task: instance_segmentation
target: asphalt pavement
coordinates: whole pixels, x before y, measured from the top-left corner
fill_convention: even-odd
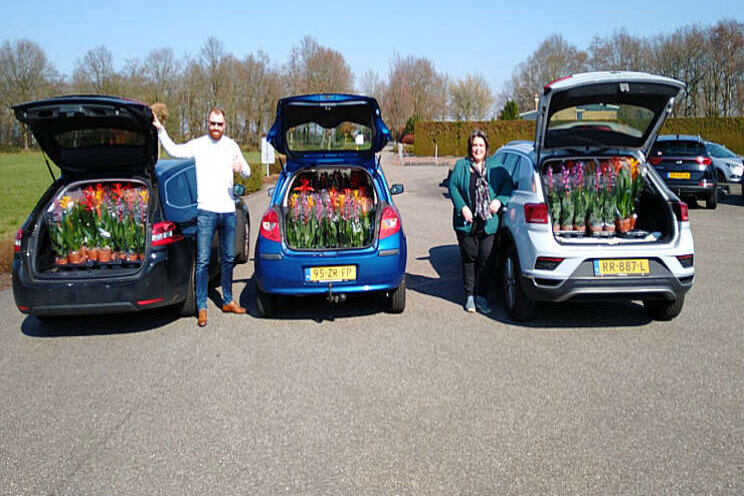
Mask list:
[[[208,303],[209,326],[198,329],[195,318],[179,318],[167,311],[43,322],[16,311],[11,290],[0,291],[0,495],[264,494],[631,494],[744,494],[744,335],[741,324],[744,229],[744,207],[735,185],[716,210],[690,209],[696,248],[696,279],[681,316],[670,322],[649,321],[640,302],[538,305],[537,318],[525,326],[509,322],[496,284],[490,296],[493,316],[463,312],[459,258],[451,221],[451,205],[439,183],[446,175],[446,166],[397,166],[387,152],[383,161],[388,180],[405,184],[406,193],[396,197],[408,241],[407,308],[402,315],[387,314],[376,297],[357,297],[336,305],[319,298],[284,299],[274,320],[257,318],[252,260],[236,270],[234,290],[249,315],[222,315],[214,301]],[[248,196],[254,237],[268,199],[264,191]]]

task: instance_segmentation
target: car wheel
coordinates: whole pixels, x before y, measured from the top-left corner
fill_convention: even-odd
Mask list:
[[[531,320],[535,314],[535,302],[528,298],[523,290],[520,277],[521,271],[517,255],[513,247],[509,246],[503,261],[503,285],[506,310],[509,317],[513,320],[518,322]]]
[[[236,234],[235,263],[238,264],[243,264],[249,261],[250,247],[250,226],[249,219],[244,211],[239,210],[237,221]]]
[[[715,188],[710,196],[705,200],[707,209],[716,209],[718,201],[718,197],[717,188]]]
[[[394,289],[388,293],[387,297],[388,311],[391,313],[401,313],[405,310],[406,296],[406,287],[405,274],[399,285]]]
[[[266,293],[262,291],[258,288],[256,288],[256,297],[257,309],[259,316],[268,318],[273,316],[275,312],[276,308],[276,296],[271,294]]]
[[[186,289],[186,298],[178,308],[178,311],[181,316],[194,316],[196,313],[195,281],[195,262],[192,262],[190,270],[190,274]]]
[[[685,298],[684,295],[680,295],[674,300],[643,300],[644,307],[647,313],[652,319],[666,321],[670,320],[676,317],[681,313],[684,303]]]
[[[726,183],[727,181],[725,175],[721,169],[716,169],[717,181],[720,184]]]

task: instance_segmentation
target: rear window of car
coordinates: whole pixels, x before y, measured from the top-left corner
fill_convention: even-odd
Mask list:
[[[686,140],[672,140],[668,141],[659,141],[655,143],[652,149],[651,156],[685,156],[692,155],[694,156],[706,154],[705,146],[700,141]]]
[[[548,125],[548,132],[558,137],[561,131],[574,131],[579,130],[604,132],[608,134],[624,135],[634,138],[642,137],[654,119],[655,112],[648,108],[627,104],[613,104],[598,103],[589,105],[573,106],[564,108],[551,115]]]
[[[373,131],[370,127],[354,122],[344,121],[333,127],[325,127],[315,122],[302,123],[287,130],[286,137],[288,148],[292,151],[304,152],[309,151],[359,151],[370,150],[372,146]]]
[[[709,143],[708,148],[712,156],[719,158],[736,158],[737,155],[723,146],[717,144]]]
[[[145,143],[145,136],[140,133],[134,132],[130,130],[107,128],[98,128],[94,129],[76,129],[60,133],[54,136],[60,147],[67,149],[76,149],[107,146],[113,147],[124,146],[143,146]]]

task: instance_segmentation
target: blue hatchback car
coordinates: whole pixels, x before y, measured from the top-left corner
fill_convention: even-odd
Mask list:
[[[268,317],[274,314],[278,297],[326,294],[330,302],[344,300],[347,294],[377,292],[384,295],[389,312],[400,313],[405,309],[405,274],[407,246],[399,211],[394,204],[392,196],[403,192],[403,186],[396,183],[389,188],[377,154],[390,139],[390,133],[383,121],[376,99],[362,96],[338,94],[314,94],[285,98],[278,101],[276,119],[267,137],[276,150],[288,157],[274,188],[270,190],[270,203],[260,222],[255,252],[255,275],[257,287],[257,308],[260,315]]]

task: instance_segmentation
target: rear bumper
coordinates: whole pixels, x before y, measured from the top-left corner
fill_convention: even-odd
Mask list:
[[[257,287],[265,293],[281,295],[306,295],[336,293],[357,293],[395,289],[401,282],[404,275],[407,255],[405,237],[396,235],[383,241],[379,246],[361,250],[341,251],[332,251],[294,252],[282,250],[280,244],[258,237],[255,253],[255,274]],[[356,267],[356,281],[323,282],[314,282],[306,281],[306,268],[317,266],[341,266],[352,265]]]
[[[694,273],[681,277],[674,276],[659,260],[650,260],[651,275],[645,276],[594,276],[591,260],[586,261],[567,279],[558,279],[538,278],[528,275],[521,275],[521,283],[526,295],[532,300],[554,302],[590,300],[588,301],[655,299],[674,300],[691,289],[694,281]]]
[[[710,180],[706,180],[706,186],[700,186],[699,182],[683,181],[667,182],[667,186],[678,196],[695,196],[699,198],[704,198],[711,197],[715,192],[717,185],[716,183]]]
[[[16,305],[22,313],[42,316],[85,315],[130,312],[171,305],[185,301],[190,274],[187,269],[193,261],[193,242],[189,237],[184,242],[171,246],[166,250],[152,252],[144,262],[144,266],[134,274],[118,277],[104,277],[102,271],[92,277],[80,278],[32,278],[20,257],[13,261],[13,291]]]

